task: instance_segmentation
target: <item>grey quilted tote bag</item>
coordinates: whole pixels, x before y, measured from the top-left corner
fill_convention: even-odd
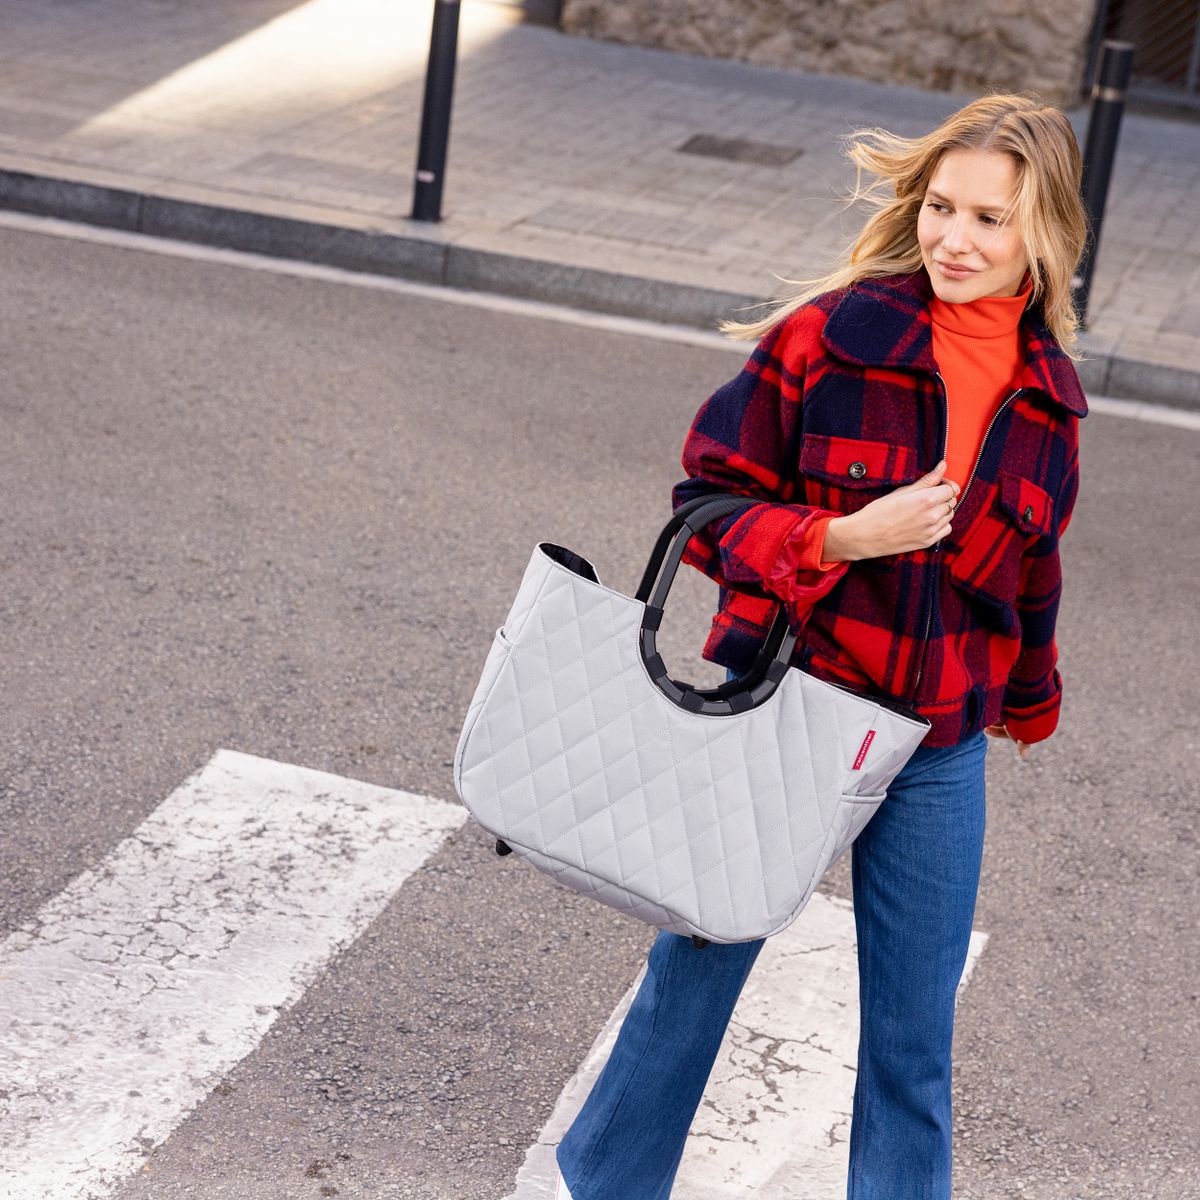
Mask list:
[[[635,598],[602,585],[589,561],[552,542],[537,543],[504,623],[496,632],[461,732],[453,765],[457,794],[503,855],[513,852],[560,883],[658,928],[690,936],[697,948],[778,934],[798,917],[825,871],[842,855],[885,799],[887,788],[929,731],[930,723],[889,697],[860,694],[789,665],[796,639],[781,605],[752,669],[740,678],[704,690],[670,678],[655,645],[666,598],[689,538],[707,522],[759,501],[729,494],[701,496],[679,507],[661,532]]]

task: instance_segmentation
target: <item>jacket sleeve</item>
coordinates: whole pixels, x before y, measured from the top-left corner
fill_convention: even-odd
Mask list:
[[[1052,529],[1033,544],[1022,562],[1017,604],[1022,629],[1021,650],[1011,670],[1003,700],[1001,720],[1013,737],[1030,744],[1051,737],[1058,724],[1063,686],[1057,666],[1058,657],[1055,630],[1062,589],[1062,578],[1059,542],[1070,521],[1079,489],[1078,418],[1071,418],[1072,437],[1063,486],[1056,503]]]
[[[849,561],[819,562],[828,521],[841,513],[795,501],[801,483],[798,472],[802,404],[809,359],[826,315],[816,306],[805,306],[765,334],[738,375],[717,389],[700,408],[685,439],[681,460],[688,477],[673,487],[673,508],[706,493],[734,493],[762,499],[762,503],[710,522],[689,541],[683,559],[729,589],[784,602],[792,629],[798,633],[812,606],[835,586],[850,565]]]

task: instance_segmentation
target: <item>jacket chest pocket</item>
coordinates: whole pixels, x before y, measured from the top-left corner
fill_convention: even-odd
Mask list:
[[[812,433],[805,435],[801,443],[798,463],[807,503],[846,514],[857,511],[881,495],[920,477],[916,454],[912,447],[881,441]]]
[[[846,515],[856,512],[874,500],[905,484],[913,482],[921,476],[916,452],[910,445],[827,434],[808,433],[802,440],[799,456],[799,469],[806,503]],[[853,569],[875,573],[894,571],[900,555],[886,555],[855,561]]]
[[[993,612],[991,622],[1008,629],[1018,620],[1015,609],[1023,556],[1034,540],[1052,530],[1053,504],[1051,495],[1036,483],[1012,471],[1000,469],[996,485],[977,480],[974,486],[987,486],[991,491],[965,533],[954,532],[950,539],[958,549],[946,559],[949,579],[957,588]]]

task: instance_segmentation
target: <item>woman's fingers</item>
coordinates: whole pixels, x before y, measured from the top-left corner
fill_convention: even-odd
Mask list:
[[[1004,724],[994,724],[984,727],[984,732],[989,735],[1014,740],[1019,756],[1025,758],[1032,744],[1027,743],[1013,737]]]

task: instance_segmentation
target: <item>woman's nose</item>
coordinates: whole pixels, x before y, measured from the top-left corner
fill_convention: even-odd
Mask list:
[[[945,248],[952,253],[960,253],[969,251],[973,248],[959,223],[955,220],[945,233],[942,240]]]

